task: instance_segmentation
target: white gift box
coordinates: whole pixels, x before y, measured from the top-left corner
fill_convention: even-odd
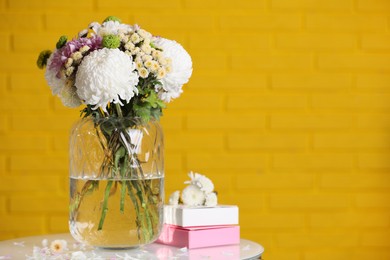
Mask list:
[[[200,207],[192,207],[180,205],[175,206],[169,205],[164,205],[164,223],[183,227],[205,226],[224,225],[239,225],[239,211],[238,206],[234,205],[219,205],[212,207],[198,206]]]

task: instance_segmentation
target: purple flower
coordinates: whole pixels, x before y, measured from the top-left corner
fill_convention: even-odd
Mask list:
[[[90,38],[83,38],[73,39],[73,40],[66,43],[63,47],[59,49],[54,52],[52,60],[53,61],[49,64],[48,69],[53,70],[56,72],[56,77],[59,78],[61,77],[60,73],[61,69],[64,65],[66,63],[67,59],[71,57],[72,53],[76,52],[77,51],[82,47],[84,46],[88,46],[90,51],[93,51],[102,47],[102,38],[99,36],[93,36]]]

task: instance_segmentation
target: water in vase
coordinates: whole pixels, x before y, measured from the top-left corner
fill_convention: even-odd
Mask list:
[[[69,219],[70,231],[75,239],[93,246],[102,247],[124,248],[137,246],[150,243],[157,239],[162,225],[163,200],[164,193],[163,186],[164,178],[114,180],[106,179],[90,179],[76,178],[70,177],[70,219]]]

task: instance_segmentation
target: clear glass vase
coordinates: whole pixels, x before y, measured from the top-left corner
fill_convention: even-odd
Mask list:
[[[162,130],[157,120],[151,120],[147,123],[143,123],[140,118],[109,117],[97,119],[92,117],[88,117],[78,121],[72,129],[70,139],[70,212],[69,219],[70,231],[73,237],[80,242],[94,246],[108,248],[120,248],[135,247],[153,242],[158,238],[162,225],[162,219],[164,195],[164,147]]]

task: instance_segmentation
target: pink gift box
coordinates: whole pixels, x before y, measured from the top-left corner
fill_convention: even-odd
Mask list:
[[[197,248],[218,246],[238,244],[240,243],[240,230],[239,226],[223,226],[183,227],[165,224],[164,224],[160,235],[157,241],[159,243],[178,247]]]

